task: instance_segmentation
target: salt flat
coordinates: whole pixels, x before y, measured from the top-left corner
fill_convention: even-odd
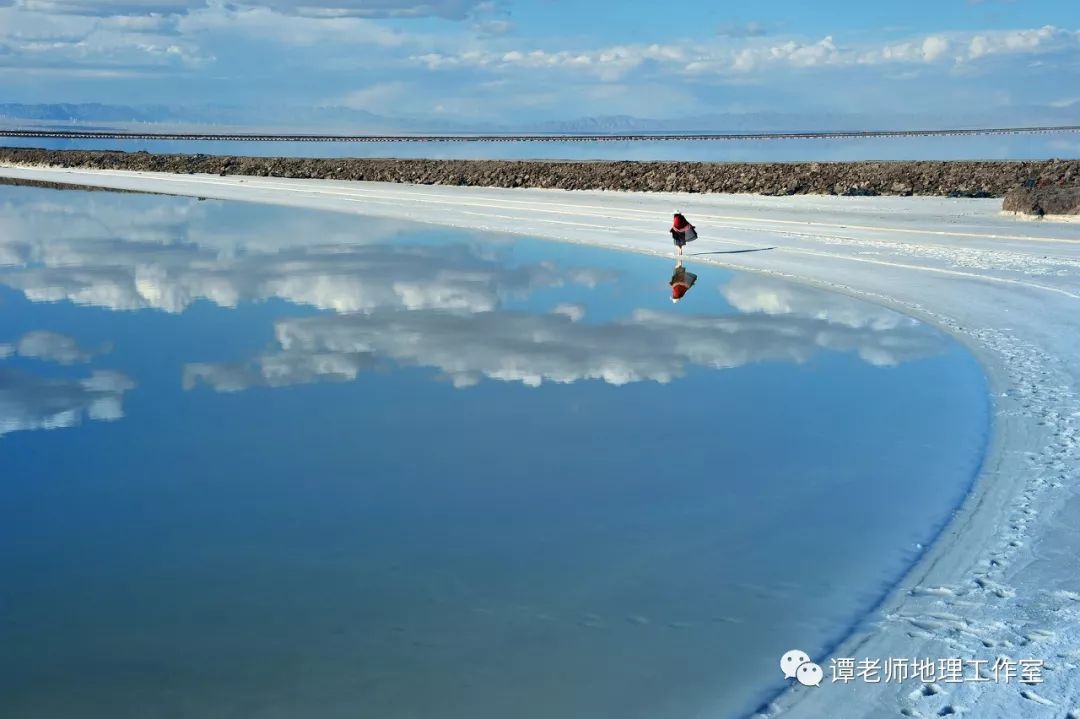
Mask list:
[[[672,210],[681,210],[697,225],[701,238],[688,247],[688,263],[709,263],[801,281],[891,306],[950,331],[973,349],[986,367],[994,397],[994,437],[976,488],[959,513],[883,605],[864,620],[832,657],[1012,658],[1044,660],[1043,683],[1034,685],[992,682],[924,685],[918,682],[826,684],[821,688],[794,688],[761,710],[766,716],[817,717],[939,716],[954,713],[985,717],[1061,717],[1080,710],[1080,491],[1080,224],[1029,221],[1000,215],[998,200],[922,198],[762,197],[487,189],[247,177],[1,167],[0,176],[285,205],[518,234],[665,256],[673,251],[666,230]],[[786,308],[761,305],[759,311],[784,312]]]

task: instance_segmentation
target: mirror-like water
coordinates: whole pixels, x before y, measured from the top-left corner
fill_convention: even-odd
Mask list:
[[[2,187],[0,191],[0,641],[0,717],[238,717],[521,718],[730,716],[752,709],[783,685],[778,657],[795,646],[817,657],[897,580],[962,499],[981,460],[988,423],[985,384],[974,358],[942,333],[888,310],[794,285],[685,262],[698,279],[678,304],[671,303],[671,261],[341,215],[179,198]]]

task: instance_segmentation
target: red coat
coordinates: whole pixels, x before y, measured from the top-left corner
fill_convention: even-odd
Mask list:
[[[683,231],[688,227],[692,227],[692,225],[688,222],[684,216],[680,215],[675,215],[673,221],[672,228],[679,231]]]

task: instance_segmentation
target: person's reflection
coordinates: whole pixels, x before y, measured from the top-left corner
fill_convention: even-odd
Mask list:
[[[674,272],[669,283],[672,289],[672,302],[677,303],[689,290],[693,286],[697,279],[697,275],[686,270],[683,265],[681,259],[678,259]]]

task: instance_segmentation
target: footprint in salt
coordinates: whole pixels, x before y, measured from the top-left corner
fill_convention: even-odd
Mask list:
[[[1055,703],[1039,695],[1030,689],[1029,689],[1020,691],[1020,696],[1028,700],[1044,706],[1052,707],[1057,705]]]
[[[919,701],[925,698],[945,693],[942,687],[934,682],[929,684],[926,684],[910,693],[909,698],[914,701]]]

